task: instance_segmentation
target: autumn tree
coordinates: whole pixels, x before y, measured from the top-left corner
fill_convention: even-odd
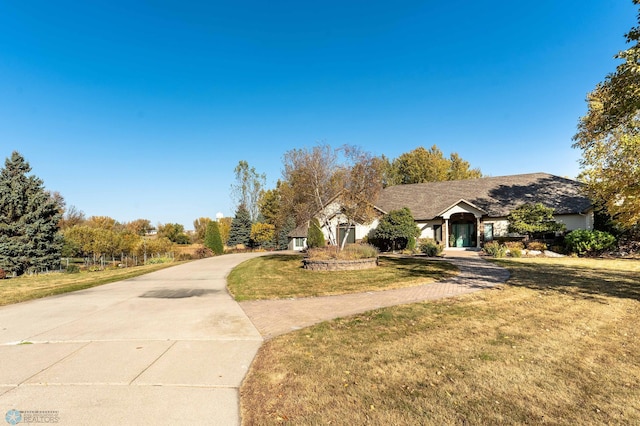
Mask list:
[[[10,157],[6,159],[4,168],[0,170],[0,268],[17,276],[27,272],[40,272],[56,267],[60,260],[62,245],[58,225],[62,216],[61,208],[51,194],[44,189],[43,181],[34,175],[29,175],[31,168],[29,163],[15,150]]]
[[[136,235],[142,236],[146,235],[156,228],[151,224],[150,220],[144,219],[137,219],[130,222],[124,224],[124,228],[130,232]]]
[[[258,222],[251,225],[250,239],[254,244],[261,248],[273,248],[275,245],[275,226],[267,223]]]
[[[283,206],[286,212],[295,218],[295,222],[299,224],[309,221],[315,214],[319,215],[320,222],[327,227],[330,244],[336,244],[336,238],[329,224],[330,215],[326,210],[327,205],[339,192],[342,188],[342,169],[339,164],[337,152],[328,145],[317,145],[310,149],[306,148],[289,150],[283,157],[283,183],[280,188]]]
[[[382,177],[384,170],[384,164],[382,159],[363,151],[359,147],[345,146],[342,149],[347,160],[343,175],[343,187],[340,192],[339,199],[342,215],[346,218],[347,230],[359,223],[368,224],[379,214],[374,205],[382,188]],[[349,232],[345,232],[343,239],[338,242],[343,249],[348,239]]]
[[[259,203],[260,209],[260,214],[264,222],[274,226],[275,240],[274,244],[277,249],[286,249],[288,246],[288,239],[287,234],[295,228],[295,221],[292,210],[285,207],[283,192],[289,190],[288,183],[278,180],[274,189],[267,190],[262,192]]]
[[[449,158],[446,158],[441,150],[435,144],[431,148],[427,149],[423,147],[419,147],[409,152],[402,154],[391,162],[390,169],[386,171],[387,181],[387,185],[408,184],[452,180],[469,179],[483,177],[479,169],[472,169],[469,162],[465,161],[456,153],[452,153]]]
[[[67,206],[65,205],[62,212],[62,217],[59,224],[59,228],[63,230],[84,223],[86,219],[84,212],[78,209],[74,205]]]
[[[258,173],[254,167],[250,167],[247,161],[241,160],[234,170],[235,178],[235,182],[231,187],[231,194],[237,206],[243,206],[249,212],[249,216],[252,222],[257,221],[259,210],[259,206],[258,202],[261,194],[266,184],[266,175]]]
[[[213,251],[217,255],[224,254],[224,247],[217,222],[210,220],[206,224],[206,228],[204,240],[204,245]]]
[[[218,225],[220,232],[222,241],[224,245],[229,245],[227,244],[229,237],[230,231],[233,218],[229,217],[224,217],[217,219]]]
[[[165,237],[171,241],[178,244],[188,244],[190,241],[189,237],[185,234],[184,226],[180,224],[176,223],[168,223],[164,224],[158,224],[157,231],[158,237]]]
[[[586,115],[580,119],[573,146],[582,150],[581,166],[582,170],[580,178],[585,182],[587,191],[597,204],[602,204],[607,212],[623,227],[629,228],[637,225],[640,221],[640,146],[640,26],[635,26],[626,35],[626,42],[632,44],[629,48],[618,53],[615,58],[622,61],[613,72],[607,75],[602,83],[597,84],[594,90],[587,95],[588,110]],[[640,4],[640,0],[634,0],[634,4]],[[637,22],[640,24],[640,13]]]

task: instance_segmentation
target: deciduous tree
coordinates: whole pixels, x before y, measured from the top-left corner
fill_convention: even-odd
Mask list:
[[[387,185],[408,184],[451,180],[468,179],[482,177],[480,169],[472,169],[469,163],[461,158],[458,153],[452,153],[448,159],[444,155],[442,151],[435,145],[427,150],[423,147],[419,147],[409,152],[402,154],[391,162],[390,169],[386,170]]]
[[[235,176],[235,182],[232,186],[231,191],[232,195],[237,206],[243,205],[248,212],[252,222],[256,221],[258,217],[259,209],[258,201],[266,183],[266,175],[258,173],[254,167],[250,167],[247,161],[241,160],[234,170]]]
[[[28,272],[38,272],[53,268],[59,264],[62,246],[58,225],[62,216],[60,207],[50,193],[45,190],[42,180],[33,175],[27,175],[31,170],[29,163],[15,150],[10,157],[6,159],[5,166],[0,172],[0,267],[6,271],[18,275]]]
[[[635,26],[626,35],[626,41],[632,46],[614,56],[622,61],[613,72],[609,74],[587,96],[588,110],[586,115],[580,119],[573,146],[582,150],[581,166],[582,170],[581,178],[586,184],[587,191],[596,203],[601,203],[612,217],[624,227],[633,227],[640,222],[640,148],[640,26]],[[640,0],[633,0],[636,5],[640,4]],[[640,24],[640,13],[637,22]]]
[[[213,220],[207,217],[206,217],[201,217],[193,221],[195,233],[195,242],[204,242],[206,234],[208,228],[208,224]]]
[[[265,249],[272,249],[275,245],[275,226],[267,223],[259,222],[252,224],[250,238],[253,243],[259,247]]]

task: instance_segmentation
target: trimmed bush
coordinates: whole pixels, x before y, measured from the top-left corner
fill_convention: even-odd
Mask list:
[[[430,239],[424,239],[420,240],[420,251],[427,256],[432,257],[440,256],[444,250],[444,246],[442,244],[438,244],[434,239],[428,238]]]
[[[566,235],[565,239],[565,243],[569,252],[575,253],[579,255],[590,255],[597,254],[615,247],[616,240],[614,236],[606,232],[596,230],[592,231],[588,230],[575,230]]]
[[[493,242],[485,243],[483,250],[485,253],[495,258],[501,258],[505,256],[507,251],[507,247],[498,243],[494,241]]]

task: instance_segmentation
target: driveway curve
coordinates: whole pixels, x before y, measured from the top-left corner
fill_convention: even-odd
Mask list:
[[[239,302],[242,308],[266,340],[279,335],[324,321],[356,314],[379,308],[445,298],[470,293],[504,283],[509,277],[509,272],[504,268],[484,260],[474,251],[463,251],[449,250],[443,260],[458,266],[460,273],[453,278],[423,285],[390,290],[307,298],[247,301]]]
[[[10,423],[18,420],[75,425],[115,425],[130,424],[143,425],[188,424],[231,425],[240,423],[238,389],[263,339],[260,334],[226,290],[226,275],[240,262],[261,254],[236,254],[199,260],[131,279],[94,288],[0,308],[0,415]]]

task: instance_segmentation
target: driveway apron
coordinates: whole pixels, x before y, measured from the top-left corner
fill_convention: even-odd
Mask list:
[[[146,425],[187,424],[230,425],[239,424],[239,387],[262,341],[261,335],[226,290],[226,276],[236,264],[260,254],[237,254],[199,260],[120,282],[80,291],[0,308],[0,416],[10,424],[34,422],[76,425],[118,425],[127,424]]]

